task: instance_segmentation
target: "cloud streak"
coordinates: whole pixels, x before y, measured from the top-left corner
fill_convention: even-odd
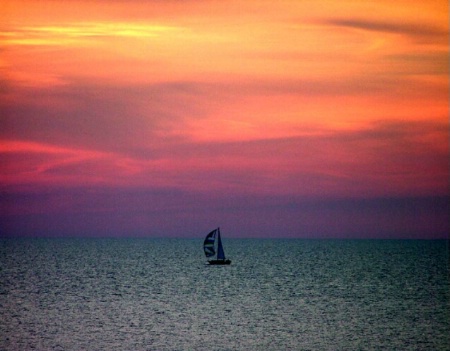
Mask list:
[[[80,22],[76,23],[69,23],[62,26],[53,26],[49,25],[37,26],[27,26],[15,28],[14,30],[1,32],[1,36],[3,45],[48,46],[59,46],[92,45],[96,42],[95,39],[120,38],[131,39],[143,39],[156,38],[165,35],[181,35],[180,33],[186,32],[186,28],[172,26],[153,24],[149,24],[106,22]]]
[[[448,33],[446,29],[438,26],[426,23],[420,23],[397,21],[396,22],[387,20],[387,21],[369,19],[355,18],[337,18],[328,20],[324,23],[339,27],[358,29],[368,31],[405,35],[406,36],[419,41],[430,42],[444,42],[448,37]]]
[[[62,148],[36,143],[8,142],[9,148],[2,148],[3,163],[11,166],[3,168],[3,181],[9,186],[29,186],[33,184],[99,184],[126,187],[189,189],[194,192],[210,191],[217,193],[229,192],[233,193],[292,194],[308,196],[369,196],[442,194],[446,192],[447,157],[446,124],[389,122],[376,125],[369,129],[351,132],[330,131],[321,135],[308,135],[300,137],[232,142],[194,142],[183,140],[165,142],[161,138],[157,144],[149,145],[137,152],[133,149],[107,153],[80,149]]]

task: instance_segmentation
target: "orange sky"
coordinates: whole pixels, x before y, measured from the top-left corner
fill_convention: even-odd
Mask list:
[[[369,196],[448,195],[448,2],[443,0],[423,1],[224,1],[201,0],[181,1],[20,1],[2,1],[0,9],[3,21],[0,29],[1,115],[0,153],[2,161],[0,184],[4,189],[28,189],[34,186],[109,186],[182,189],[191,191],[318,196]]]

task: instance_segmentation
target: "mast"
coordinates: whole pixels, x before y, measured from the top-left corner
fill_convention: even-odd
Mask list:
[[[217,259],[220,260],[225,260],[225,256],[222,244],[220,233],[220,228],[217,228],[218,244]]]

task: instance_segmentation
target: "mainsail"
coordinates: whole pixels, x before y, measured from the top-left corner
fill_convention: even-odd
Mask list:
[[[220,233],[220,229],[219,228],[217,229],[218,235],[218,246],[217,259],[220,260],[224,260],[225,258],[225,256],[222,244]]]
[[[204,250],[206,257],[211,257],[215,255],[215,250],[214,246],[215,240],[215,235],[217,231],[217,229],[215,229],[207,235],[204,241]],[[222,251],[223,253],[223,248]]]

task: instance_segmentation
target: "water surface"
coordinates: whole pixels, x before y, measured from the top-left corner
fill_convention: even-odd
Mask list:
[[[226,253],[233,261],[231,266],[205,266],[201,239],[7,239],[1,241],[0,256],[0,350],[324,350],[450,350],[448,247],[447,241],[396,240],[291,240],[223,239]]]

